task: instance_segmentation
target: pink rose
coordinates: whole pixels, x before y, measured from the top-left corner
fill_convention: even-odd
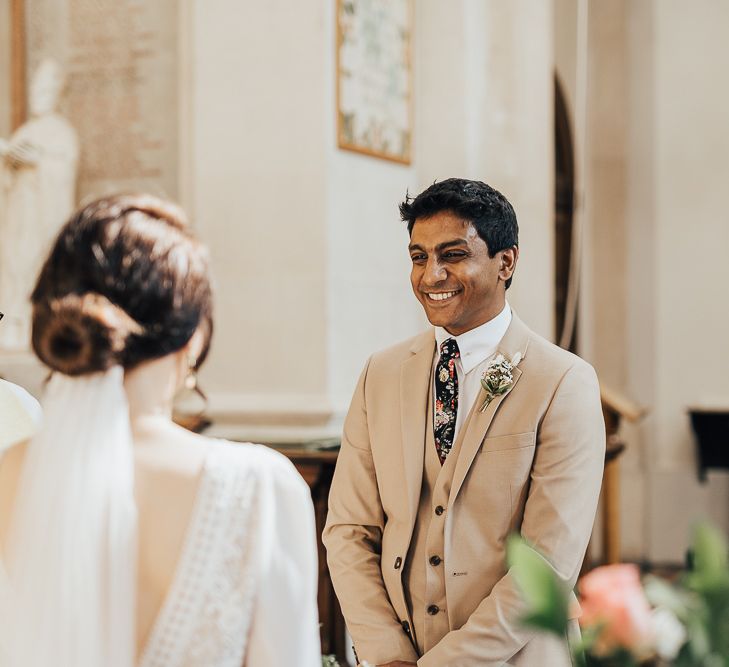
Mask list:
[[[596,655],[606,655],[621,647],[630,651],[634,656],[641,658],[649,656],[652,652],[653,632],[651,609],[641,586],[638,567],[630,564],[621,564],[596,568],[581,579],[578,588],[581,598],[582,615],[579,620],[582,627],[586,628],[601,625],[602,629],[594,647]]]

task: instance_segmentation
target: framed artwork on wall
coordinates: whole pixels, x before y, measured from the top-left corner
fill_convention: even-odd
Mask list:
[[[337,0],[336,10],[337,114],[337,132],[339,148],[407,165],[411,163],[413,126],[412,59],[413,0]]]
[[[27,114],[26,105],[26,98],[27,94],[25,76],[26,61],[25,40],[25,13],[24,0],[11,0],[9,6],[5,8],[8,12],[9,24],[9,51],[7,55],[9,59],[9,107],[8,111],[11,131],[17,129],[26,119]]]

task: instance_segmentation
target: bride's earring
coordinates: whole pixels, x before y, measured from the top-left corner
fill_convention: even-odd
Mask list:
[[[176,422],[198,433],[211,424],[205,415],[208,407],[208,398],[199,385],[197,371],[197,359],[190,355],[187,359],[187,372],[181,389],[175,397],[174,403],[175,407],[174,418]]]
[[[200,393],[204,396],[198,387],[198,379],[196,367],[198,361],[192,356],[188,356],[188,371],[184,383],[185,388],[190,391],[196,391]]]

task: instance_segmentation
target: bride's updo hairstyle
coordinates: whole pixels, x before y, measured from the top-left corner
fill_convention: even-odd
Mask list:
[[[176,205],[148,195],[118,195],[97,200],[80,209],[63,227],[41,271],[31,298],[33,306],[32,344],[37,356],[51,369],[72,376],[104,371],[116,365],[130,369],[145,361],[159,358],[184,348],[199,327],[204,337],[203,351],[197,362],[198,367],[206,356],[212,331],[212,301],[207,250],[187,228],[184,213]]]

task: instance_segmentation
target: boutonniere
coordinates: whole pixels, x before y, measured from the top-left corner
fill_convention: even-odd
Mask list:
[[[511,360],[501,354],[497,355],[489,364],[484,373],[481,379],[481,385],[486,393],[486,397],[479,411],[484,412],[487,408],[493,399],[507,392],[513,384],[513,369],[520,363],[522,356],[519,351]]]

